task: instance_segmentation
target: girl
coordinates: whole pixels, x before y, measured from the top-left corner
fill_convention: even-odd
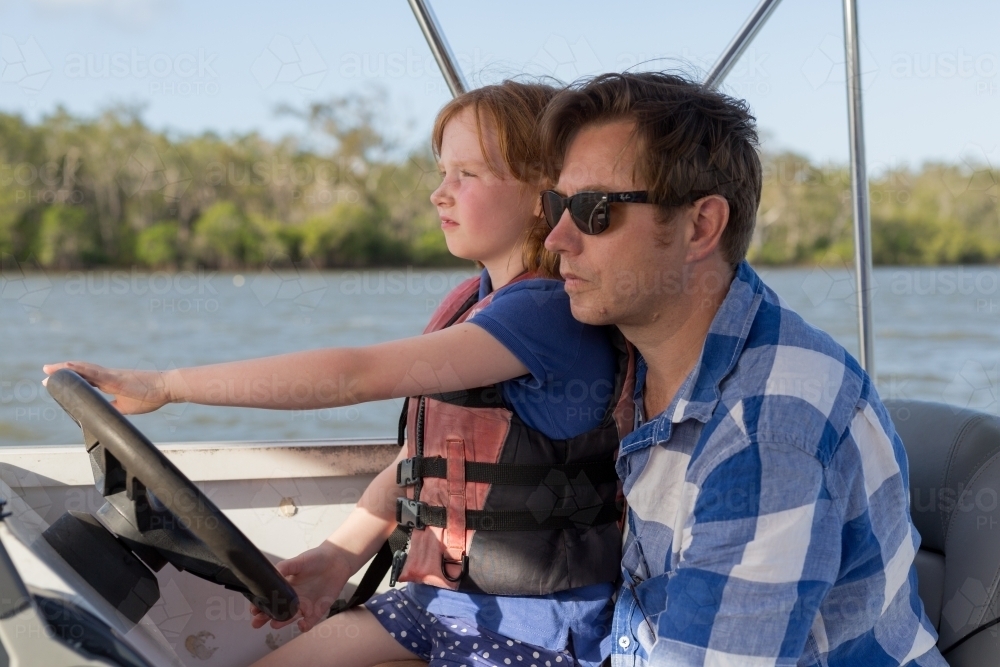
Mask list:
[[[628,400],[624,356],[613,330],[576,323],[557,273],[557,258],[542,248],[547,227],[540,215],[539,192],[544,186],[534,153],[534,125],[556,90],[548,86],[507,81],[459,96],[441,109],[431,138],[443,182],[432,194],[450,253],[479,262],[483,273],[459,286],[446,298],[423,336],[362,348],[313,350],[266,358],[154,373],[114,370],[79,362],[44,366],[46,374],[67,366],[116,399],[113,404],[125,414],[152,411],[171,401],[266,408],[313,409],[408,396],[406,444],[395,463],[377,476],[344,523],[321,545],[276,565],[300,595],[300,636],[256,663],[263,666],[314,665],[335,658],[339,665],[366,665],[418,657],[433,664],[524,665],[597,665],[608,653],[610,600],[621,563],[613,461]],[[327,619],[329,609],[349,578],[380,549],[392,532],[395,538],[394,572],[408,584]],[[265,382],[311,386],[309,395],[279,402],[262,391],[220,392],[231,383],[258,388]],[[258,611],[252,622],[258,629],[270,620]],[[350,387],[349,395],[337,395],[327,387]]]

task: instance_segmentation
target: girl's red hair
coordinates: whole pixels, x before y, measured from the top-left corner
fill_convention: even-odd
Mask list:
[[[437,115],[432,134],[432,147],[435,157],[440,157],[444,129],[449,121],[466,109],[471,109],[475,116],[482,153],[491,171],[499,177],[511,176],[529,187],[542,191],[548,185],[544,175],[542,157],[539,153],[538,128],[540,118],[546,106],[558,91],[555,87],[539,83],[527,83],[508,80],[499,84],[484,86],[458,96],[447,103]],[[536,271],[547,277],[559,278],[559,256],[544,249],[544,241],[550,229],[540,214],[526,229],[523,250],[524,265],[530,271]],[[503,165],[493,165],[483,132],[483,121],[491,123],[495,130]]]

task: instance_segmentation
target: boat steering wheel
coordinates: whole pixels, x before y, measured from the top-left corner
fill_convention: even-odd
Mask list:
[[[158,570],[165,562],[244,594],[253,604],[276,620],[283,621],[295,616],[299,601],[294,590],[266,557],[213,503],[130,422],[108,403],[99,392],[75,372],[63,368],[51,375],[46,382],[47,391],[82,428],[86,447],[90,455],[97,488],[109,503],[98,513],[106,526],[152,568]]]

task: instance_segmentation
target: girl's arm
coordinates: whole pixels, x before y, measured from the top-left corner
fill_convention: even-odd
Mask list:
[[[66,362],[44,366],[43,371],[48,375],[62,368],[71,368],[103,392],[116,395],[113,405],[125,414],[149,412],[168,402],[189,402],[210,405],[302,410],[334,407],[405,396],[454,391],[492,384],[529,373],[527,367],[489,333],[474,324],[462,323],[436,332],[361,348],[327,348],[254,359],[159,372],[134,370],[108,369],[84,362]]]
[[[404,446],[395,461],[378,475],[367,488],[354,509],[332,535],[318,546],[290,559],[279,562],[276,567],[295,589],[299,597],[301,617],[298,621],[300,630],[307,631],[326,617],[330,607],[337,598],[349,578],[373,556],[397,525],[395,518],[396,498],[405,495],[405,489],[396,485],[396,464],[406,456],[407,450]],[[275,622],[255,607],[252,624],[256,629],[268,623],[277,628],[293,621]]]

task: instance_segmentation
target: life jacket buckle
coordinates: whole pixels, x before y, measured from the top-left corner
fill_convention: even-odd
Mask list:
[[[427,505],[422,502],[405,498],[397,498],[396,517],[397,523],[403,527],[414,528],[422,531],[426,526],[421,517],[422,509]]]
[[[450,582],[455,583],[459,582],[468,572],[469,559],[467,555],[463,552],[461,560],[453,560],[447,559],[443,554],[441,557],[441,571],[444,578]],[[460,573],[455,577],[450,576],[446,568],[446,567],[451,565],[460,565],[462,569]]]
[[[417,473],[417,469],[423,458],[422,456],[416,456],[402,460],[398,463],[396,479],[397,485],[402,487],[415,485],[419,479],[419,475]]]
[[[406,561],[407,556],[407,552],[401,549],[394,552],[392,562],[390,573],[390,579],[389,583],[390,587],[395,586],[399,579]]]

